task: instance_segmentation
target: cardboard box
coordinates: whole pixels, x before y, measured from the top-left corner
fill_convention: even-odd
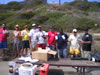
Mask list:
[[[32,54],[32,58],[33,58],[43,61],[48,61],[48,52],[46,51],[33,51]]]
[[[55,56],[57,53],[57,51],[50,50],[49,52],[48,50],[48,54],[53,55]]]
[[[54,51],[50,50],[52,51],[43,50],[39,50],[37,51],[33,51],[32,54],[32,58],[33,58],[43,61],[48,61],[49,57],[49,55],[54,55],[54,57],[57,53],[57,51]]]

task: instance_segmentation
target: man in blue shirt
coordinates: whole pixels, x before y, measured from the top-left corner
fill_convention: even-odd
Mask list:
[[[67,41],[68,37],[67,34],[64,33],[62,27],[60,30],[60,33],[55,37],[57,42],[57,48],[58,54],[58,58],[61,58],[63,56],[65,58],[67,58]]]

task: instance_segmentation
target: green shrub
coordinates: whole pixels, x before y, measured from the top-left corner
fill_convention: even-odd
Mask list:
[[[33,19],[33,20],[39,24],[41,24],[45,23],[46,20],[47,22],[48,18],[47,16],[38,16]]]
[[[22,13],[17,17],[23,19],[28,19],[32,18],[35,14],[33,11],[29,11],[27,12]]]
[[[24,25],[28,25],[30,29],[32,27],[30,26],[34,23],[36,23],[32,20],[20,19],[16,19],[8,23],[7,24],[8,29],[9,29],[13,30],[16,24],[20,25],[20,29],[23,29],[24,27]]]
[[[19,10],[24,6],[18,2],[14,1],[10,2],[7,4],[8,9],[15,10]]]
[[[4,20],[9,17],[15,14],[12,12],[8,12],[6,13],[0,13],[0,21]]]
[[[58,10],[61,11],[71,10],[72,8],[73,7],[65,4],[62,5],[57,7]]]
[[[77,21],[78,28],[81,29],[82,29],[82,27],[86,26],[90,28],[93,28],[96,23],[96,21],[88,18],[79,18]]]
[[[46,14],[49,18],[59,19],[61,17],[66,13],[56,12],[50,12]]]

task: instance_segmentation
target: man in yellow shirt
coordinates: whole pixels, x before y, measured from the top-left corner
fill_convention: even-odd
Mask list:
[[[24,27],[25,29],[21,31],[22,41],[22,50],[21,54],[23,57],[24,48],[25,50],[25,55],[27,55],[28,51],[29,46],[30,48],[29,43],[29,39],[28,32],[29,34],[28,25],[25,25]]]

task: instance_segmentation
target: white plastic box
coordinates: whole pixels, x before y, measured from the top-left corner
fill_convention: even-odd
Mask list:
[[[37,70],[37,65],[33,65],[30,63],[26,63],[22,64],[19,68],[19,75],[35,75],[35,74]],[[24,66],[24,64],[27,64],[31,66],[26,66],[28,67]]]

